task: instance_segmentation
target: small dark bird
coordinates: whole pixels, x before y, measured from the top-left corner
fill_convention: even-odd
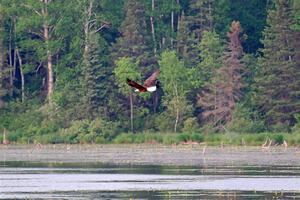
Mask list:
[[[136,92],[152,92],[156,91],[156,90],[159,86],[159,82],[156,80],[159,73],[159,71],[158,69],[154,71],[151,76],[147,79],[146,80],[143,85],[141,85],[132,80],[131,80],[127,78],[127,84],[134,88]]]

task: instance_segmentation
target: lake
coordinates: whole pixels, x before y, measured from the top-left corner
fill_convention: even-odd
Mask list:
[[[34,149],[35,153],[28,151],[34,147],[12,147],[8,148],[1,148],[0,173],[0,199],[300,199],[300,165],[295,164],[295,160],[284,164],[280,162],[282,156],[286,157],[286,150],[276,150],[265,152],[251,149],[251,152],[257,151],[257,156],[263,158],[267,155],[271,157],[277,157],[279,164],[269,163],[249,161],[249,163],[237,162],[238,158],[228,157],[224,163],[216,159],[210,160],[219,149],[212,149],[205,157],[201,157],[203,164],[191,165],[159,164],[155,162],[151,165],[147,164],[141,164],[128,160],[129,163],[120,163],[100,162],[95,159],[84,160],[80,162],[74,158],[67,158],[65,163],[59,154],[56,161],[53,154],[60,152],[64,155],[60,146],[53,151],[48,147],[44,149]],[[219,152],[221,158],[225,154],[231,155],[236,151],[226,149]],[[186,152],[186,148],[180,149],[176,149],[179,153]],[[298,149],[288,150],[289,153],[293,152],[297,155]],[[86,147],[95,150],[94,155],[98,155],[99,149]],[[85,153],[86,149],[79,151],[77,147],[72,150]],[[100,147],[106,151],[112,152],[109,148]],[[189,152],[194,153],[198,150],[191,148]],[[160,156],[164,156],[164,150],[160,150]],[[152,151],[150,147],[147,151],[150,156]],[[124,147],[120,147],[120,152],[124,153]],[[29,152],[33,158],[29,159]],[[242,154],[247,152],[237,151]],[[44,160],[47,156],[50,160]],[[23,153],[26,148],[26,155]],[[165,151],[170,151],[167,147]],[[38,154],[47,154],[42,156]]]

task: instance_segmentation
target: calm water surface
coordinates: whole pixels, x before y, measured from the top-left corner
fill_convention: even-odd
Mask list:
[[[0,162],[0,199],[112,199],[300,199],[300,166],[216,166],[194,167],[181,167],[171,166],[167,167],[155,166],[104,165],[99,163],[91,163],[87,164],[77,163],[68,164],[64,163],[18,162]]]

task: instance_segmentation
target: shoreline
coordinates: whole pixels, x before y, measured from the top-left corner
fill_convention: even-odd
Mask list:
[[[0,162],[19,161],[25,162],[62,163],[95,163],[104,164],[127,165],[147,165],[170,166],[220,166],[224,165],[237,166],[247,165],[256,166],[265,166],[280,165],[285,166],[287,165],[300,166],[300,148],[296,147],[291,147],[287,148],[276,146],[265,149],[258,147],[235,147],[229,146],[223,147],[219,147],[195,145],[181,145],[173,146],[153,144],[128,144],[82,145],[55,144],[57,145],[0,145]]]

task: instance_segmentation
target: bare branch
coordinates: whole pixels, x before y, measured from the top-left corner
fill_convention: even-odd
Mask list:
[[[29,9],[34,11],[34,12],[40,16],[42,16],[42,13],[35,9],[31,6],[26,4],[22,4],[23,6]]]
[[[36,75],[37,74],[43,63],[44,62],[40,62],[36,70],[35,71]]]
[[[43,39],[44,39],[44,37],[42,33],[34,32],[36,31],[29,30],[29,33],[33,34]]]
[[[92,32],[97,33],[98,32],[104,28],[110,27],[106,24],[104,24],[96,30]]]

